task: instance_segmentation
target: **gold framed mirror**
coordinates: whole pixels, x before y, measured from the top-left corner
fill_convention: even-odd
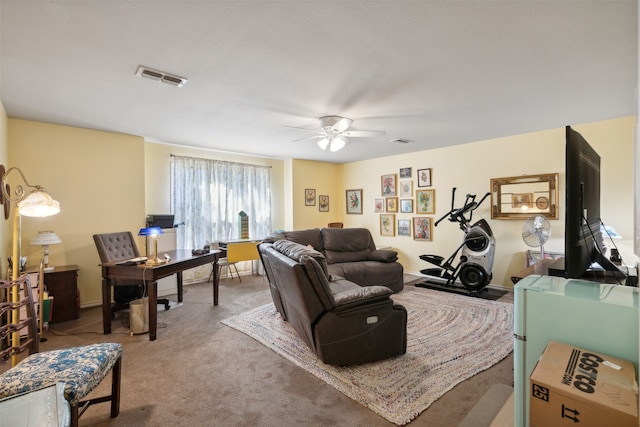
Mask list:
[[[527,175],[491,179],[491,219],[527,219],[533,215],[542,215],[549,219],[558,219],[558,172],[549,174]]]

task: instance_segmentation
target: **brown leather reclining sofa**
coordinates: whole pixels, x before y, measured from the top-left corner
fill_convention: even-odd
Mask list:
[[[364,284],[356,283],[332,272],[324,254],[306,245],[318,245],[319,241],[302,244],[283,238],[279,235],[259,243],[259,251],[270,285],[273,301],[284,320],[289,321],[299,335],[324,363],[343,366],[366,363],[401,355],[406,352],[406,329],[407,313],[403,306],[395,304],[390,297],[393,292],[389,287],[370,283]],[[362,261],[348,261],[353,264],[365,262],[400,266],[399,273],[402,277],[402,266],[388,258],[390,254],[374,253],[373,257],[383,257],[388,262],[374,261],[367,258]],[[358,277],[376,281],[385,275],[367,273],[366,266]],[[342,265],[341,269],[354,277],[359,269]],[[353,230],[363,230],[371,237],[367,229],[342,229],[342,231]],[[293,237],[300,238],[300,232],[287,232],[287,237],[292,237],[288,233],[298,233]],[[301,233],[310,235],[312,230],[305,230]],[[346,232],[351,235],[364,233]],[[391,267],[397,272],[398,267]],[[315,230],[321,232],[329,229]]]
[[[340,276],[361,286],[371,286],[375,285],[386,286],[395,293],[403,290],[403,266],[397,262],[397,252],[390,250],[377,250],[372,236],[369,230],[365,228],[321,228],[302,230],[273,232],[264,242],[271,242],[281,239],[289,240],[306,246],[309,245],[325,256],[329,274]]]

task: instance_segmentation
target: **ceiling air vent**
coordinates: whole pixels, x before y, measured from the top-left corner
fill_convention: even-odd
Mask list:
[[[182,87],[187,81],[187,79],[174,75],[160,71],[141,66],[139,66],[135,74],[138,76],[143,77],[157,81],[174,86],[178,87]]]

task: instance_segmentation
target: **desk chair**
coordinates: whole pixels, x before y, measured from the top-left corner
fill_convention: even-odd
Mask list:
[[[259,259],[257,247],[258,242],[252,241],[248,241],[246,242],[242,242],[228,243],[226,249],[226,257],[220,258],[218,262],[220,270],[225,266],[227,270],[226,279],[227,281],[229,277],[229,273],[231,273],[231,267],[232,265],[236,271],[236,275],[241,282],[241,278],[238,272],[236,264],[241,261],[252,261],[252,274],[253,272],[253,261]]]
[[[38,318],[34,305],[28,275],[24,275],[15,281],[0,281],[0,295],[9,295],[9,290],[16,285],[20,287],[19,303],[5,302],[0,305],[0,318],[9,320],[0,327],[0,337],[8,336],[17,331],[25,332],[25,337],[18,346],[9,346],[0,350],[0,362],[5,362],[15,356],[20,362],[0,375],[0,398],[26,393],[60,382],[65,383],[64,396],[70,407],[72,427],[78,427],[78,419],[90,405],[105,402],[111,402],[111,419],[118,416],[120,407],[121,361],[123,346],[119,343],[102,343],[39,353]],[[102,382],[102,381],[112,371],[111,395],[81,400]],[[12,316],[7,315],[14,309],[21,309],[20,322],[12,323]]]
[[[141,256],[131,232],[115,232],[117,233],[98,234],[92,235],[102,263],[116,262]],[[145,291],[142,280],[129,280],[117,279],[113,287],[113,295],[115,304],[112,309],[112,313],[124,309],[129,308],[129,303],[144,296]],[[168,298],[158,299],[158,304],[164,304],[167,311],[170,307]]]

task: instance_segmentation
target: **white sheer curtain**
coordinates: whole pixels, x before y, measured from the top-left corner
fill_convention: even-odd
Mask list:
[[[223,240],[240,239],[240,211],[248,214],[249,238],[258,239],[267,236],[271,231],[271,222],[270,167],[206,159],[178,156],[171,156],[171,190],[172,208],[176,224],[185,223],[177,228],[177,249],[201,248],[205,243]]]

